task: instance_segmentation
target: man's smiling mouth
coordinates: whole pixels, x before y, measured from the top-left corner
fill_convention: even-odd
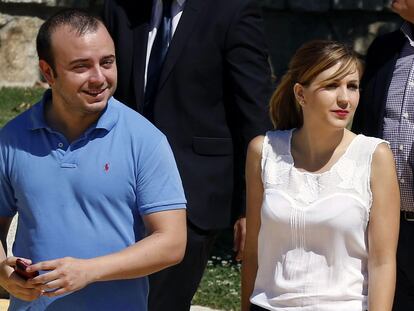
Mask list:
[[[97,96],[104,92],[107,88],[103,88],[105,89],[93,90],[86,90],[83,92],[91,96]]]

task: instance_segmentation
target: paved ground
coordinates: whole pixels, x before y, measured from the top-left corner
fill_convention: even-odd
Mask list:
[[[17,216],[15,216],[10,226],[7,238],[8,252],[9,257],[11,254],[11,248],[14,240],[17,224]]]
[[[6,311],[9,303],[10,302],[6,299],[0,299],[0,311]],[[209,308],[197,306],[192,306],[191,309],[191,311],[220,311],[218,310],[214,310]]]

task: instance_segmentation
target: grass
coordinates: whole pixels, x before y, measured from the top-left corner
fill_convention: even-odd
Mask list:
[[[228,252],[231,248],[231,231],[226,231],[219,237],[212,255],[209,261],[199,288],[193,300],[192,304],[206,306],[216,309],[229,311],[240,310],[240,264],[235,263],[232,259],[232,255]],[[40,100],[44,89],[40,88],[0,88],[0,129],[9,120],[29,107]]]
[[[44,89],[40,88],[0,88],[0,128],[4,126],[7,121],[11,119],[18,114],[22,112],[33,104],[40,100]]]
[[[207,306],[214,309],[229,311],[236,311],[240,310],[241,280],[240,271],[241,273],[241,265],[233,260],[233,255],[231,250],[232,246],[232,229],[228,229],[222,231],[217,240],[212,251],[212,255],[208,263],[198,290],[195,295],[192,302],[193,305]]]
[[[201,283],[193,299],[192,304],[206,306],[216,309],[230,311],[240,310],[240,277],[241,265],[231,260],[231,256],[227,255],[225,259],[221,257],[212,256],[208,263]]]

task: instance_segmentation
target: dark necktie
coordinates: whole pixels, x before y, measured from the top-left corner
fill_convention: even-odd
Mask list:
[[[162,68],[172,35],[172,29],[171,6],[172,0],[163,0],[163,9],[162,16],[152,48],[148,65],[147,74],[147,82],[145,92],[145,100],[143,113],[149,120],[153,121],[153,106],[158,86],[160,75]]]

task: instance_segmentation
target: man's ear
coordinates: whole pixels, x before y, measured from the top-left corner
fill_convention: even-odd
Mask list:
[[[55,80],[55,75],[54,71],[50,65],[44,60],[39,60],[39,67],[40,71],[44,78],[50,86],[53,85],[53,84]]]
[[[295,97],[295,98],[297,102],[300,106],[304,106],[306,104],[304,94],[304,86],[299,83],[295,83],[294,88],[293,86],[293,90]]]

